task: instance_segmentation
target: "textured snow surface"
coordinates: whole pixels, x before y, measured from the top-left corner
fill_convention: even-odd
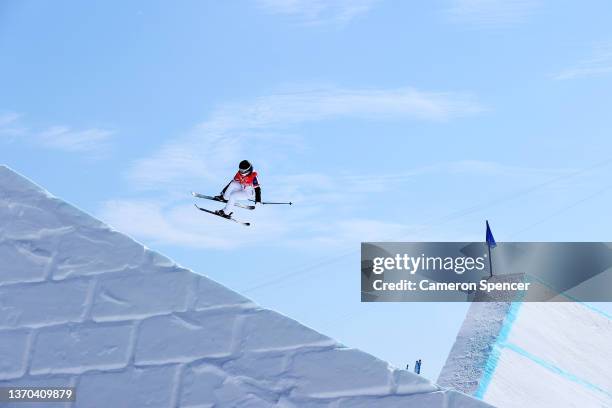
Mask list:
[[[502,408],[509,407],[612,407],[612,320],[604,314],[582,304],[573,302],[543,303],[476,303],[472,305],[438,381],[441,384],[480,397],[485,401]]]
[[[346,348],[335,341],[275,312],[260,308],[249,300],[209,279],[185,269],[51,195],[8,168],[0,167],[0,386],[77,386],[77,404],[42,404],[46,407],[63,406],[94,407],[376,407],[483,407],[489,405],[457,392],[443,389],[412,373],[394,369],[384,362],[358,350]],[[41,404],[15,403],[1,406],[37,407]]]

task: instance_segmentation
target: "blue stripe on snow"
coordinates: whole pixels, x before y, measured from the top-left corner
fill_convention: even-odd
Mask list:
[[[558,294],[558,295],[566,298],[574,302],[582,305],[596,313],[601,315],[609,319],[612,319],[612,315],[609,314],[597,308],[590,303],[585,302],[578,299],[570,295],[565,292],[563,292]],[[535,276],[529,275],[528,277],[531,282],[535,281],[543,285],[555,292],[558,292],[554,287],[547,282]]]
[[[562,377],[586,387],[604,394],[607,396],[612,398],[612,393],[588,381],[568,372],[549,362],[530,353],[517,345],[510,343],[506,343],[502,347],[513,351],[527,358],[542,367]]]
[[[492,379],[497,366],[502,348],[509,335],[511,328],[517,317],[518,311],[522,302],[513,302],[505,318],[496,340],[492,347],[491,352],[485,364],[483,374],[479,382],[479,386],[474,395],[477,398],[481,399],[483,398]]]
[[[498,364],[502,349],[507,348],[529,359],[542,367],[547,369],[564,378],[610,397],[612,397],[612,392],[590,382],[562,369],[559,367],[545,360],[534,355],[514,344],[506,342],[513,324],[516,320],[520,306],[523,302],[514,302],[510,308],[491,351],[484,368],[484,372],[479,383],[479,386],[474,395],[476,398],[483,399],[490,384]],[[593,307],[583,302],[576,302],[605,317],[610,318],[608,314]]]
[[[604,311],[601,310],[590,304],[585,302],[577,301],[577,303],[579,303],[596,313],[601,315],[609,319],[612,319],[612,315],[609,314]]]
[[[508,337],[513,324],[517,317],[518,311],[522,302],[513,302],[498,334],[496,341],[493,343],[491,351],[483,369],[483,373],[478,388],[474,394],[476,398],[483,399],[490,384],[498,364],[502,348],[508,348],[527,358],[541,366],[550,370],[565,378],[606,395],[612,397],[612,393],[600,387],[561,369],[553,364],[542,359],[513,344],[505,343]],[[582,305],[594,312],[608,319],[612,319],[612,316],[590,304],[579,300],[565,293],[558,294],[574,302]],[[552,286],[537,277],[529,276],[530,281],[534,280],[552,289]]]

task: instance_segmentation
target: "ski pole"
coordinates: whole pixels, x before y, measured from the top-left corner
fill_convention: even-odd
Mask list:
[[[274,205],[291,205],[294,203],[290,202],[261,202],[262,205],[269,205],[267,204]],[[254,200],[250,200],[248,201],[255,202]]]

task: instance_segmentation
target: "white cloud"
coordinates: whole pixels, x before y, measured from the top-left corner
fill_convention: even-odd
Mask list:
[[[0,129],[3,129],[8,126],[14,123],[19,119],[20,115],[14,112],[6,112],[1,114],[0,115]]]
[[[8,142],[21,142],[36,147],[40,147],[65,151],[69,152],[92,153],[98,154],[104,152],[107,148],[113,132],[108,130],[95,128],[75,130],[67,126],[52,126],[38,130],[29,125],[25,124],[22,118],[23,115],[13,112],[0,114],[0,136],[8,137]]]
[[[612,74],[612,43],[600,44],[595,47],[590,57],[578,62],[575,66],[564,70],[554,76],[554,79],[560,80],[564,80],[589,77],[600,76],[608,74]]]
[[[246,217],[254,224],[250,227],[241,226],[215,216],[199,212],[190,201],[154,201],[142,199],[120,199],[105,202],[98,213],[99,217],[113,227],[137,238],[155,244],[167,244],[197,248],[230,249],[247,245],[261,245],[267,243],[278,246],[280,237],[285,237],[297,226],[303,222],[296,218],[305,215],[288,212],[282,212],[269,207],[260,207],[257,211],[240,213],[237,217]]]
[[[27,130],[21,126],[19,122],[21,115],[15,112],[5,112],[0,114],[0,136],[4,138],[12,141],[17,136],[22,135]]]
[[[382,193],[400,185],[404,185],[425,176],[445,175],[443,176],[484,175],[489,177],[519,180],[528,179],[546,179],[566,174],[572,171],[567,168],[547,169],[507,165],[490,161],[474,160],[459,160],[449,162],[433,163],[429,165],[405,169],[389,174],[340,174],[329,175],[317,173],[305,173],[267,176],[266,180],[270,182],[280,196],[289,197],[303,205],[339,204],[346,200],[346,196],[355,196]]]
[[[212,223],[200,223],[203,219],[199,218],[191,205],[187,206],[183,205],[174,207],[168,207],[162,203],[149,200],[113,200],[103,203],[99,216],[116,229],[139,238],[149,240],[155,243],[171,244],[185,246],[223,249],[231,247],[231,242],[224,237],[217,238],[217,234],[212,234],[209,227]],[[189,218],[185,217],[186,210],[189,210]]]
[[[163,188],[193,185],[193,181],[213,180],[247,152],[249,157],[265,157],[269,160],[282,157],[282,144],[293,149],[301,148],[301,139],[286,133],[289,128],[298,124],[344,117],[356,118],[360,120],[412,120],[444,121],[481,112],[484,108],[469,95],[452,93],[419,91],[411,88],[380,90],[328,88],[314,91],[276,94],[257,98],[248,103],[230,104],[223,106],[212,113],[210,118],[182,137],[165,145],[153,155],[135,162],[127,176],[138,188]],[[269,145],[275,145],[276,149],[270,150]]]
[[[307,241],[317,242],[322,245],[329,246],[341,246],[345,247],[362,242],[391,241],[405,238],[415,231],[415,227],[400,223],[379,221],[375,219],[352,218],[340,219],[337,223],[331,224],[321,224],[319,232],[315,238]]]
[[[308,24],[334,24],[343,25],[349,22],[355,18],[368,12],[380,0],[256,0],[257,5],[262,9],[267,12],[275,14],[281,14],[296,17],[301,23]]]
[[[536,10],[539,5],[539,1],[533,0],[452,0],[451,5],[446,11],[448,18],[453,22],[470,24],[483,27],[488,27],[507,26],[522,22],[530,16]]]
[[[53,126],[38,133],[34,136],[43,146],[70,152],[99,152],[106,149],[113,132],[107,130],[94,128],[82,130],[74,130],[65,126]]]
[[[317,245],[323,248],[342,248],[352,243],[357,243],[366,238],[373,240],[405,237],[414,230],[405,225],[363,218],[339,218],[337,222],[331,223],[324,217],[320,217],[323,208],[301,205],[296,211],[292,208],[282,209],[263,206],[252,212],[241,212],[236,217],[247,217],[253,224],[249,227],[244,227],[211,215],[200,213],[189,203],[168,201],[164,202],[139,199],[124,199],[105,202],[98,213],[99,217],[114,228],[154,245],[159,244],[183,246],[195,248],[230,249],[245,246],[253,246],[271,245],[277,248],[283,245],[290,247],[303,247],[307,244],[309,248]]]
[[[376,119],[404,118],[426,120],[443,120],[480,112],[483,108],[468,95],[445,92],[425,92],[410,88],[382,89],[343,89],[330,87],[325,89],[275,94],[258,98],[248,103],[227,105],[214,112],[210,120],[202,124],[202,128],[212,132],[230,129],[251,129],[320,120],[338,116],[357,116]]]

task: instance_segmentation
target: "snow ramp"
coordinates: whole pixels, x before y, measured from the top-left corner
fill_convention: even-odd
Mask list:
[[[203,276],[181,267],[47,192],[8,168],[0,165],[0,387],[76,387],[76,403],[0,403],[1,407],[84,407],[88,408],[189,407],[400,407],[404,408],[439,407],[477,408],[489,405],[458,392],[442,388],[413,373],[392,368],[387,363],[356,349],[349,348],[276,312],[261,308],[248,299]]]
[[[514,302],[473,303],[470,308],[453,347],[438,380],[439,384],[456,389],[481,399],[500,408],[528,407],[549,408],[573,407],[580,408],[612,408],[612,321],[610,316],[589,305],[571,301],[542,303]]]

